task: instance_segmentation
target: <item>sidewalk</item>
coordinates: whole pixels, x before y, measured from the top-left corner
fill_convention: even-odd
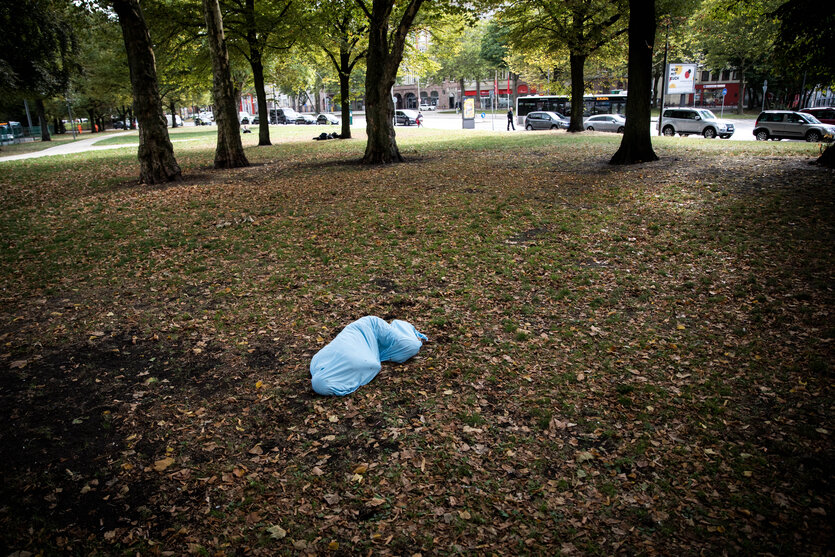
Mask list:
[[[72,154],[94,150],[102,150],[129,147],[133,145],[117,144],[113,145],[95,146],[95,143],[102,140],[129,134],[132,132],[128,131],[119,133],[109,134],[81,140],[63,143],[59,145],[39,151],[14,155],[4,156],[0,156],[0,162],[19,160],[48,156]]]

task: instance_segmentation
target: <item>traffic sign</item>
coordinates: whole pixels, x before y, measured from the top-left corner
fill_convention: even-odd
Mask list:
[[[721,93],[723,97],[727,95],[727,88],[723,88]]]

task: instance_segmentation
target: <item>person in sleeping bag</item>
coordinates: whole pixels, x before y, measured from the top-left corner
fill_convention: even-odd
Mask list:
[[[310,368],[312,387],[317,394],[343,396],[349,394],[371,381],[381,370],[381,362],[390,361],[402,363],[418,353],[427,337],[416,330],[414,326],[403,320],[393,320],[390,324],[375,316],[366,316],[349,324],[327,345],[314,355],[311,361]]]

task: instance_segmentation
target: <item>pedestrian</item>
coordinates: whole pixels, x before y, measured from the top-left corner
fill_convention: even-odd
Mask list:
[[[416,119],[416,123],[418,127],[421,127],[422,125],[422,121],[423,117],[422,112],[419,111]]]
[[[507,127],[507,131],[511,131],[511,127],[515,132],[514,116],[512,106],[508,111],[507,116],[508,122]]]

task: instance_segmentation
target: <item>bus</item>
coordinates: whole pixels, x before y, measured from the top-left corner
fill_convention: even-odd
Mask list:
[[[524,124],[524,117],[532,111],[548,111],[560,113],[566,116],[571,116],[571,106],[570,97],[558,95],[534,95],[517,97],[516,110],[517,119],[520,124]],[[604,94],[585,95],[583,102],[583,117],[598,114],[623,114],[625,110],[627,92],[617,92],[616,93]]]

